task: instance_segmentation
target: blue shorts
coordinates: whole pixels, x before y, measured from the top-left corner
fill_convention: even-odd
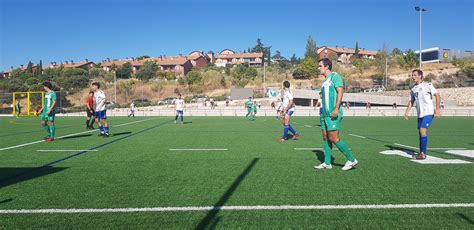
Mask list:
[[[176,113],[179,115],[183,115],[184,111],[183,113],[183,110],[176,110]]]
[[[288,114],[290,116],[292,116],[294,112],[294,110],[290,110],[285,113]]]
[[[434,115],[428,115],[421,118],[418,118],[418,129],[422,128],[426,128],[428,129],[434,117]]]
[[[319,112],[320,116],[323,112],[323,108],[321,107],[320,107]]]
[[[95,114],[95,118],[100,119],[107,119],[106,112],[106,110],[101,110],[103,111],[96,111]]]

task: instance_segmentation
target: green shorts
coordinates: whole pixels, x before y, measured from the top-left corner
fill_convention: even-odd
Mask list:
[[[321,117],[320,120],[321,130],[332,131],[339,130],[341,125],[342,117],[338,117],[337,119],[333,119],[330,117]]]
[[[41,116],[41,120],[44,121],[54,121],[55,117],[55,112],[53,111],[48,115],[47,116],[46,112],[42,112]]]
[[[253,111],[253,109],[251,108],[249,108],[247,109],[248,113],[252,113]]]

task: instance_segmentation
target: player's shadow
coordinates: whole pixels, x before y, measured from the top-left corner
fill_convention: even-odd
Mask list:
[[[0,204],[1,204],[13,201],[13,199],[11,198],[7,198],[9,199],[1,200],[0,199]]]
[[[68,168],[66,167],[58,167],[47,166],[43,167],[39,167],[19,168],[0,168],[0,188],[1,188],[18,183],[29,180],[59,172]]]
[[[196,229],[206,229],[206,227],[211,227],[211,229],[215,228],[220,218],[219,219],[218,214],[220,211],[222,206],[224,206],[234,192],[256,164],[258,162],[259,158],[254,158],[252,161],[246,168],[233,182],[226,191],[221,197],[214,205],[212,210],[210,210],[207,214],[200,222],[196,227]]]
[[[111,136],[117,136],[131,134],[132,132],[127,131],[127,132],[113,133],[112,132]]]
[[[474,220],[473,220],[469,217],[462,213],[456,213],[456,215],[462,219],[463,219],[468,223],[471,225],[474,225]]]
[[[80,138],[92,136],[92,134],[82,134],[78,135],[68,136],[61,138],[64,139],[71,139]]]
[[[314,150],[311,152],[315,153],[316,156],[319,162],[320,161],[322,164],[325,160],[324,159],[324,152],[320,150]],[[335,164],[335,160],[334,156],[331,156],[331,161],[334,166],[336,166],[343,167],[344,165],[336,163]]]
[[[409,148],[406,148],[398,146],[389,145],[385,145],[385,147],[389,148],[391,150],[397,150],[402,151],[410,155],[412,155],[416,154],[414,150]]]
[[[192,124],[192,121],[186,121],[184,122],[182,123],[184,124]]]

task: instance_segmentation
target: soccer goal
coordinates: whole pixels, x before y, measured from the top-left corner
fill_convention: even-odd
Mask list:
[[[39,109],[43,107],[44,99],[44,92],[40,91],[32,91],[30,92],[13,92],[13,104],[12,102],[13,108],[13,115],[20,116],[35,116],[39,115],[37,113]]]

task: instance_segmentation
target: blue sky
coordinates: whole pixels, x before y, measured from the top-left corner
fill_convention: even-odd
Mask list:
[[[83,60],[87,58],[94,61],[99,61],[108,57],[112,59],[148,55],[152,56],[186,54],[194,50],[213,51],[217,53],[226,48],[241,51],[253,46],[257,38],[261,38],[264,44],[272,46],[272,52],[279,50],[285,56],[289,57],[294,53],[298,56],[303,56],[307,37],[311,35],[319,45],[354,47],[357,40],[360,47],[368,49],[381,49],[385,43],[391,49],[395,47],[405,50],[418,48],[419,15],[413,8],[417,5],[421,5],[429,10],[423,15],[423,48],[438,46],[448,48],[473,49],[473,1],[467,0],[336,0],[273,0],[242,0],[238,1],[212,0],[168,0],[162,1],[140,0],[75,0],[0,0],[0,71],[32,61],[36,63],[42,60],[44,64],[54,61],[59,62],[67,60]]]

